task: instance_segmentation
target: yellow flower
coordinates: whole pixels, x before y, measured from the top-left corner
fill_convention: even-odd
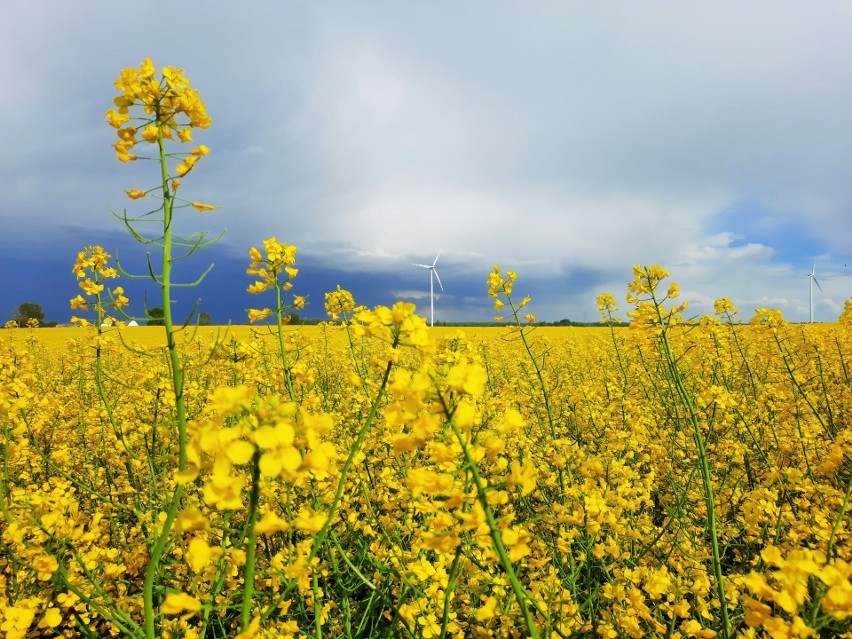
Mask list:
[[[269,511],[262,516],[256,523],[255,530],[258,534],[273,534],[277,532],[283,532],[289,530],[289,526],[287,522],[273,512]]]
[[[444,493],[452,488],[453,484],[453,476],[447,473],[439,473],[427,468],[412,468],[407,472],[406,484],[415,496],[421,493],[432,494]]]
[[[226,451],[226,455],[229,461],[235,465],[243,465],[249,462],[255,451],[254,445],[247,441],[239,439],[227,444]]]
[[[477,611],[475,617],[477,621],[486,621],[493,618],[496,614],[497,599],[492,596],[488,596],[482,605]]]
[[[190,508],[179,513],[175,521],[175,528],[179,533],[187,532],[209,530],[210,526],[210,522],[198,508]]]
[[[421,636],[425,639],[430,639],[433,637],[437,637],[441,630],[441,624],[434,613],[429,613],[418,617],[417,622],[421,627]]]
[[[477,364],[470,364],[466,362],[461,362],[449,370],[446,380],[448,386],[453,389],[458,390],[475,397],[483,394],[488,379],[488,375],[484,367]]]
[[[118,129],[116,133],[119,138],[124,141],[132,142],[134,145],[136,141],[135,138],[137,131],[136,127],[127,127],[129,128]]]
[[[254,294],[263,292],[268,288],[269,284],[265,282],[261,281],[257,281],[247,287],[247,292]]]
[[[158,127],[154,124],[149,124],[143,128],[141,135],[144,140],[149,143],[156,143],[159,139],[159,131]]]
[[[112,290],[113,297],[114,295],[112,304],[115,309],[121,309],[129,303],[129,299],[124,295],[124,291],[123,287],[119,286]]]
[[[161,607],[161,612],[165,615],[175,615],[185,612],[196,613],[201,610],[201,602],[196,598],[185,593],[168,593]]]
[[[112,109],[110,109],[105,114],[108,122],[111,126],[117,129],[130,120],[130,116],[126,113],[119,113]]]
[[[513,460],[510,464],[511,473],[507,479],[507,483],[511,486],[521,486],[521,495],[525,496],[531,493],[536,488],[536,484],[538,473],[536,469],[533,465],[529,464],[522,465],[519,461]]]
[[[92,280],[87,278],[82,282],[79,283],[79,285],[84,291],[87,295],[91,296],[95,296],[102,292],[104,288],[103,284],[98,284]]]
[[[261,620],[260,616],[255,616],[250,623],[248,627],[245,632],[242,632],[235,636],[235,639],[252,639],[257,633],[260,627]]]
[[[139,199],[145,197],[147,191],[132,189],[131,190],[125,191],[129,198],[134,199]]]
[[[51,606],[45,612],[38,624],[38,628],[54,628],[60,625],[63,619],[62,615],[59,609]]]
[[[195,537],[190,542],[186,554],[186,560],[193,572],[200,573],[209,565],[214,554],[213,550],[203,538],[199,537]]]
[[[226,459],[217,459],[211,475],[205,482],[203,488],[203,496],[206,503],[215,507],[219,510],[235,510],[243,507],[242,491],[245,483],[244,477],[231,475],[231,464]]]
[[[501,538],[503,543],[506,547],[510,561],[514,562],[518,561],[529,554],[531,550],[528,543],[532,536],[528,532],[511,528],[507,528],[501,531]]]
[[[42,581],[46,581],[51,579],[53,574],[58,570],[58,563],[54,556],[47,555],[41,555],[32,560],[32,564],[38,573],[37,578]]]
[[[27,636],[27,631],[30,627],[35,616],[35,610],[21,606],[7,606],[4,611],[5,620],[0,626],[0,630],[5,631],[7,639],[22,639]]]
[[[321,530],[325,524],[328,518],[328,514],[321,512],[314,512],[308,507],[303,507],[294,521],[295,528],[307,534],[315,534]]]
[[[248,318],[251,323],[265,319],[272,315],[272,309],[268,308],[262,309],[249,309],[247,313],[248,313]]]
[[[197,202],[192,202],[191,205],[199,211],[203,212],[213,210],[217,208],[215,205],[206,204]]]

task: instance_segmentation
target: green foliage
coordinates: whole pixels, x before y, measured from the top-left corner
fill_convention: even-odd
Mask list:
[[[154,326],[164,326],[164,312],[162,308],[158,307],[153,307],[146,310],[148,318],[145,325]]]
[[[22,327],[27,325],[28,320],[35,319],[41,324],[44,322],[45,314],[40,304],[31,302],[26,302],[21,304],[20,304],[14,313],[13,319]]]

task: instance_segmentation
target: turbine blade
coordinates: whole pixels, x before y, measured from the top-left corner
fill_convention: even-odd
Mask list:
[[[440,255],[440,251],[439,251],[436,256],[433,262],[432,267],[433,267],[433,269],[436,264]]]
[[[820,291],[822,291],[821,287],[818,281],[815,276],[813,276],[813,280],[815,284],[816,284]]]
[[[444,291],[440,278],[436,269],[433,266],[432,270],[432,274],[433,272],[435,276],[436,277],[442,292]]]
[[[412,265],[429,269],[433,268],[429,265],[419,264],[412,264]]]

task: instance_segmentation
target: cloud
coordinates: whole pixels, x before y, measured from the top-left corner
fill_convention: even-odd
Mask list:
[[[172,5],[156,0],[122,30],[96,2],[15,4],[0,27],[0,80],[16,89],[0,97],[5,143],[16,151],[0,158],[5,181],[0,210],[18,242],[48,239],[61,246],[64,227],[121,230],[107,210],[133,209],[122,191],[152,186],[147,164],[117,165],[110,148],[115,133],[102,123],[118,70],[154,53],[155,63],[182,65],[208,105],[214,124],[196,138],[213,149],[184,184],[188,198],[220,205],[215,215],[182,217],[181,229],[229,229],[221,248],[237,257],[271,234],[300,247],[300,254],[320,269],[389,275],[384,292],[413,290],[408,266],[441,250],[441,278],[461,288],[441,301],[444,313],[487,312],[487,305],[467,303],[494,262],[516,269],[536,292],[541,316],[594,315],[594,295],[606,289],[622,295],[633,263],[659,263],[669,267],[698,312],[723,295],[751,304],[774,298],[799,319],[806,317],[807,294],[799,273],[817,256],[826,274],[852,259],[852,195],[847,187],[852,164],[852,66],[852,15],[843,3],[754,2],[674,5],[656,0],[636,5],[553,3],[495,5],[476,1],[453,6],[425,2],[400,8],[383,2],[368,5],[256,3],[247,8],[215,3],[193,17],[183,38],[162,27],[161,17]],[[814,305],[825,320],[850,293],[848,277],[824,278],[825,297]]]

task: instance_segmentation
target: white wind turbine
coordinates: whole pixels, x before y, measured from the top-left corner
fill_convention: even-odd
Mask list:
[[[429,269],[430,273],[430,326],[434,326],[434,280],[437,279],[437,280],[442,292],[444,290],[439,276],[435,267],[441,252],[438,252],[435,259],[431,265],[419,264],[412,264],[415,266]]]
[[[822,291],[821,287],[818,282],[815,275],[815,260],[814,260],[811,273],[808,274],[809,282],[809,294],[810,316],[810,323],[813,323],[813,285],[815,282],[820,291]]]

